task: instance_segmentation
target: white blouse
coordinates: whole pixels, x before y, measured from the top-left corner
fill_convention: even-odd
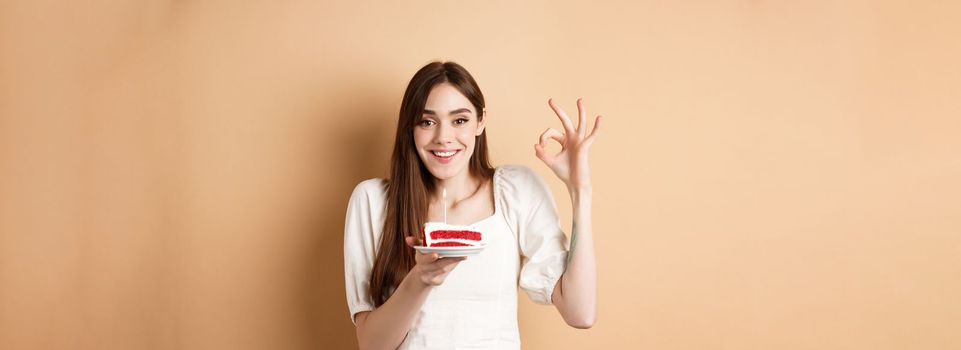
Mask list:
[[[543,179],[527,167],[520,166],[503,166],[497,168],[493,177],[495,210],[493,215],[474,223],[488,241],[488,246],[481,252],[464,260],[448,275],[443,284],[433,288],[399,349],[520,349],[517,320],[517,287],[521,287],[534,302],[549,305],[555,285],[564,272],[568,241],[561,229],[553,196]],[[372,179],[361,182],[355,189],[349,201],[345,224],[344,253],[347,301],[352,321],[357,313],[376,309],[368,296],[369,279],[384,222],[386,183],[383,179]]]

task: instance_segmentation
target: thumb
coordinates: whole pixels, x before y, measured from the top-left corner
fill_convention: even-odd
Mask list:
[[[405,239],[405,243],[410,247],[414,247],[415,242],[416,242],[413,236],[406,236]]]
[[[550,164],[550,158],[551,158],[547,153],[543,146],[540,144],[536,144],[534,145],[535,151],[535,155],[540,159],[546,163]]]

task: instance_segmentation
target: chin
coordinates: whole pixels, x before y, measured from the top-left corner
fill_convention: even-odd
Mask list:
[[[455,177],[453,176],[457,174],[451,169],[436,169],[428,168],[429,171],[432,175],[434,177],[441,180],[445,180]]]
[[[441,165],[435,165],[432,167],[428,167],[428,171],[436,178],[441,180],[445,180],[453,178],[462,172],[467,171],[468,165],[467,163],[460,165],[445,166]]]
[[[461,173],[468,170],[469,166],[469,160],[472,154],[465,154],[462,156],[466,156],[467,161],[462,159],[456,160],[462,162],[459,164],[441,164],[424,162],[425,166],[432,176],[438,179],[443,180],[451,179]],[[422,155],[423,158],[426,155]]]

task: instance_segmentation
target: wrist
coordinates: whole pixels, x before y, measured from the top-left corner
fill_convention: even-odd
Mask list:
[[[430,290],[433,286],[426,281],[421,270],[418,265],[415,265],[409,272],[405,278],[405,281],[401,283],[408,282],[410,287],[417,290],[417,291]]]
[[[569,192],[573,200],[582,199],[589,199],[592,195],[592,187],[589,185],[581,185],[579,186],[568,186]]]

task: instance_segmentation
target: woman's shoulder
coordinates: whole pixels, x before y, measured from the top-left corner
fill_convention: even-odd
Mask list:
[[[539,174],[527,166],[519,165],[505,165],[497,168],[495,175],[496,188],[498,192],[498,202],[508,221],[515,224],[522,218],[530,217],[530,213],[540,207],[547,201],[553,202],[551,191],[546,182]]]
[[[551,198],[550,190],[545,180],[536,172],[527,166],[519,165],[506,165],[498,167],[495,177],[496,187],[505,206],[509,209],[521,210],[540,202],[546,198]]]
[[[387,180],[380,178],[372,178],[360,182],[354,189],[351,196],[351,200],[365,198],[368,200],[374,200],[381,201],[386,194]]]
[[[495,173],[495,181],[498,181],[500,185],[509,185],[510,187],[514,187],[518,186],[523,187],[541,184],[543,180],[540,175],[528,167],[523,165],[518,165],[511,164],[507,165],[503,165],[498,167]]]

